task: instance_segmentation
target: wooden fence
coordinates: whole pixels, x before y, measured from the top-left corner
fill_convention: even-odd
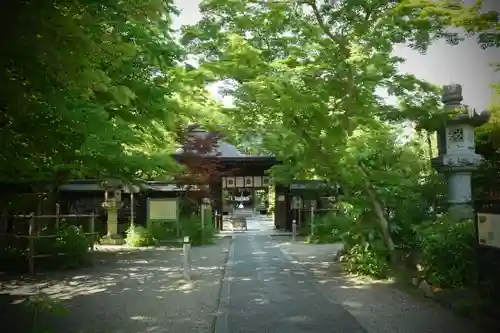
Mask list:
[[[35,269],[35,261],[40,258],[55,256],[69,255],[67,253],[37,254],[35,244],[38,239],[54,239],[59,236],[56,234],[45,234],[41,235],[40,232],[42,229],[39,222],[44,222],[47,226],[53,220],[56,232],[60,227],[60,223],[69,219],[85,219],[88,224],[88,231],[83,233],[88,238],[90,238],[90,244],[89,251],[92,256],[93,250],[99,234],[95,231],[95,214],[69,214],[63,215],[59,214],[53,215],[36,215],[33,213],[24,215],[23,214],[17,215],[3,216],[3,218],[8,217],[13,218],[17,220],[22,219],[28,222],[27,227],[16,232],[1,232],[0,236],[7,239],[26,240],[27,242],[27,257],[29,268],[29,273],[34,275]],[[83,228],[84,224],[78,223]]]

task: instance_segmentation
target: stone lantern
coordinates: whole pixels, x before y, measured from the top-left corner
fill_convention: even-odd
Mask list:
[[[448,182],[448,196],[449,210],[450,214],[459,220],[469,219],[473,217],[471,182],[471,173],[478,168],[483,160],[482,156],[475,153],[475,147],[474,128],[482,125],[489,121],[490,114],[487,112],[478,113],[474,110],[460,103],[463,101],[461,84],[448,85],[443,87],[443,92],[442,101],[449,116],[446,121],[445,126],[437,131],[439,153],[438,157],[432,159],[432,164],[435,169],[446,175]]]
[[[101,184],[105,191],[104,200],[102,206],[107,212],[107,234],[101,240],[101,244],[108,245],[119,245],[124,244],[124,240],[122,236],[118,232],[118,211],[123,205],[121,198],[122,190],[120,182],[114,181],[106,181]]]

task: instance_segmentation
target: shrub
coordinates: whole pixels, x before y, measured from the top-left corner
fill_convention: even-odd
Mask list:
[[[331,213],[314,219],[314,235],[309,236],[308,241],[312,243],[336,243],[341,242],[344,246],[344,253],[341,259],[345,264],[346,270],[350,272],[373,276],[379,278],[387,277],[390,271],[389,254],[383,242],[382,236],[378,230],[377,224],[373,221],[373,217],[369,215],[360,215],[355,220],[353,216],[340,213]]]
[[[53,227],[46,227],[40,231],[40,236],[50,236],[55,235],[55,237],[47,237],[34,239],[35,255],[46,255],[46,257],[37,258],[35,262],[37,270],[49,270],[75,268],[79,267],[88,262],[88,254],[90,246],[90,241],[84,233],[81,227],[67,224],[62,224],[59,229]],[[0,250],[0,261],[10,264],[5,269],[11,272],[25,272],[28,268],[28,242],[16,242],[7,245]]]
[[[177,224],[175,221],[167,220],[155,220],[151,221],[149,226],[148,229],[151,235],[155,240],[160,241],[165,241],[174,240],[178,238],[177,228]]]
[[[23,247],[16,244],[10,244],[0,247],[0,268],[2,271],[15,272],[21,272],[26,271],[28,267],[27,254],[27,247]]]
[[[132,247],[138,247],[151,246],[155,244],[155,239],[150,231],[145,228],[145,227],[137,225],[131,225],[126,232],[126,244]]]
[[[59,229],[49,228],[42,230],[41,235],[51,235],[55,234],[57,238],[42,238],[35,241],[35,248],[36,254],[48,254],[50,256],[42,260],[38,260],[37,266],[41,266],[48,269],[59,269],[76,268],[81,266],[87,262],[90,245],[90,240],[85,234],[80,226],[66,224],[62,224]]]
[[[183,237],[188,236],[190,237],[190,241],[192,245],[196,245],[207,244],[213,243],[214,239],[215,231],[210,213],[206,211],[206,215],[204,227],[202,229],[201,219],[200,215],[193,215],[182,217],[180,222],[182,230]]]
[[[474,245],[475,241],[474,224],[472,220],[457,222],[448,216],[444,215],[435,221],[425,223],[415,228],[419,247],[421,254],[420,263],[423,268],[424,277],[430,283],[445,288],[459,288],[469,286],[474,280],[475,265],[474,264]]]
[[[346,271],[372,276],[378,278],[384,278],[388,276],[390,271],[390,267],[388,257],[388,252],[385,247],[381,242],[365,242],[355,244],[351,244],[351,246],[347,247],[345,255],[343,256],[343,260],[346,264]]]
[[[317,244],[326,243],[334,243],[341,242],[343,234],[348,230],[348,225],[349,221],[344,217],[338,216],[334,213],[330,213],[325,215],[315,217],[313,226],[314,234],[308,236],[308,242]]]

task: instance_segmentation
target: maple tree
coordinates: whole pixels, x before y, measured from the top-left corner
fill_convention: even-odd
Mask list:
[[[222,177],[236,170],[226,170],[224,166],[219,160],[220,156],[219,149],[221,137],[221,133],[216,131],[203,131],[199,125],[190,125],[184,130],[179,131],[177,134],[178,141],[182,143],[181,148],[175,155],[177,160],[182,164],[183,168],[181,172],[174,176],[174,181],[187,187],[182,201],[182,205],[186,206],[189,202],[197,206],[203,198],[210,198],[216,201],[219,197],[218,193],[214,197],[209,185],[220,182]]]
[[[5,70],[1,73],[0,118],[0,162],[1,180],[12,181],[52,180],[57,183],[66,179],[83,177],[102,178],[108,177],[151,178],[176,169],[176,165],[169,155],[174,144],[170,134],[185,110],[174,97],[179,79],[183,77],[184,69],[177,64],[182,58],[182,51],[171,36],[171,15],[177,13],[171,1],[143,0],[139,5],[134,1],[106,2],[89,0],[76,2],[40,1],[3,1],[0,17],[4,31],[11,31],[6,36],[0,58],[0,63]]]
[[[436,38],[445,38],[454,43],[458,35],[449,31],[439,12],[428,13],[410,1],[343,1],[327,3],[312,1],[273,1],[267,2],[206,0],[201,5],[202,19],[198,24],[184,28],[183,41],[189,52],[197,55],[200,61],[199,73],[208,80],[221,80],[226,82],[224,92],[234,97],[234,107],[223,110],[236,130],[243,133],[249,127],[261,138],[263,147],[272,152],[284,163],[273,168],[273,176],[286,181],[298,175],[313,175],[339,185],[345,190],[347,200],[364,201],[376,218],[383,242],[390,253],[394,253],[395,245],[390,224],[394,212],[388,213],[393,201],[402,200],[405,193],[418,190],[414,185],[424,172],[429,175],[429,167],[421,163],[416,167],[415,160],[422,157],[422,150],[411,143],[397,142],[406,121],[430,122],[441,112],[439,88],[412,75],[398,72],[397,65],[405,60],[391,54],[396,43],[406,43],[416,50],[423,52]],[[396,99],[398,104],[390,103],[380,96],[380,90]]]

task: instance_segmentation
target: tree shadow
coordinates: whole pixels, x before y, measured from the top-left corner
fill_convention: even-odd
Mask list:
[[[228,253],[223,251],[219,245],[212,245],[192,249],[192,272],[190,281],[185,279],[182,268],[183,259],[181,250],[166,247],[96,254],[94,267],[88,267],[77,271],[49,273],[29,278],[20,277],[1,281],[0,304],[4,327],[12,328],[9,332],[30,332],[31,319],[23,304],[28,296],[42,292],[61,303],[69,312],[65,315],[58,317],[48,314],[41,319],[41,324],[49,328],[54,332],[139,332],[194,331],[204,328],[210,329],[217,306],[217,298],[220,288],[221,272]],[[222,244],[227,248],[229,244]]]
[[[341,248],[332,244],[319,245],[294,243],[284,240],[275,242],[275,246],[280,247],[289,253],[294,264],[311,274],[316,282],[317,289],[333,303],[340,304],[347,310],[370,332],[401,332],[409,333],[432,332],[438,333],[455,331],[471,333],[484,332],[467,318],[458,317],[448,309],[443,308],[433,300],[423,297],[417,297],[406,290],[401,290],[398,285],[398,281],[391,279],[376,279],[347,273],[341,264],[334,259],[336,255],[335,250]]]

